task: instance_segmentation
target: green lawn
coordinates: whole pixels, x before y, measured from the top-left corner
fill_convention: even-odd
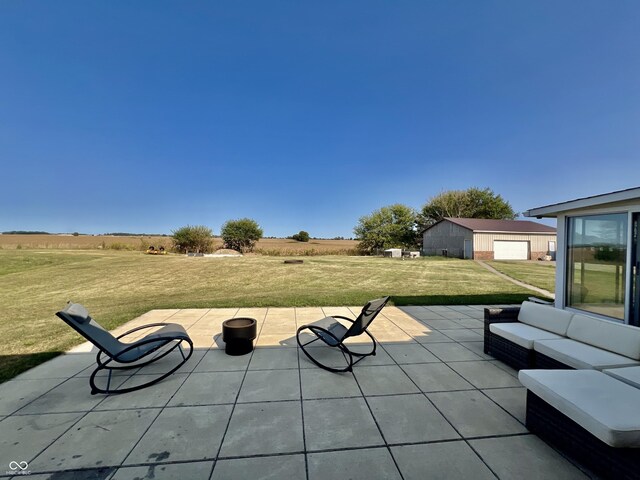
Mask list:
[[[488,261],[487,263],[497,270],[515,279],[546,290],[553,293],[555,290],[555,264],[547,263],[537,263],[517,261]]]
[[[532,293],[495,276],[473,262],[453,259],[430,258],[405,261],[381,258],[334,256],[304,257],[304,265],[285,265],[280,257],[250,256],[238,258],[198,258],[173,255],[154,256],[133,252],[104,251],[0,250],[0,308],[3,314],[0,318],[0,334],[3,344],[0,360],[0,382],[5,380],[81,342],[81,338],[54,315],[69,300],[84,304],[96,319],[110,330],[145,312],[157,308],[276,306],[303,306],[360,305],[377,296],[391,295],[395,305],[418,304],[518,303]]]

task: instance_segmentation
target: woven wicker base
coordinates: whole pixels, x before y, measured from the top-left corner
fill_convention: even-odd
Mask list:
[[[603,477],[619,480],[624,479],[640,479],[640,448],[614,448],[601,441],[575,422],[548,404],[528,389],[527,393],[526,416],[526,427],[541,438]]]
[[[538,369],[574,369],[574,368],[565,364],[545,355],[538,352],[534,353],[533,365]]]
[[[502,361],[513,368],[519,370],[533,367],[534,355],[533,351],[512,342],[494,333],[489,332],[488,353],[497,359]]]

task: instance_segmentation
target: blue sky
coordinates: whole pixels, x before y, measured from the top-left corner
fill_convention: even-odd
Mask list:
[[[185,224],[205,224],[217,232],[227,218],[253,217],[264,227],[265,235],[286,236],[304,228],[313,236],[350,236],[359,217],[385,205],[400,202],[419,209],[430,197],[450,188],[491,187],[519,210],[640,185],[640,3],[633,1],[445,1],[205,2],[173,1],[101,2],[59,1],[0,2],[0,229],[98,233],[117,231],[166,233]]]

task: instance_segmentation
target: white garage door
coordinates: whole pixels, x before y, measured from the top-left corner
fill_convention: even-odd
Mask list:
[[[499,260],[527,260],[529,247],[527,241],[496,241],[494,243],[494,259]]]

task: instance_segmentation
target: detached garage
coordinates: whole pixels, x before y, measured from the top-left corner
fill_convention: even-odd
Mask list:
[[[556,243],[556,228],[530,221],[456,218],[445,218],[423,231],[423,255],[442,255],[460,258],[494,260],[520,260],[537,259],[548,254],[555,259]]]

